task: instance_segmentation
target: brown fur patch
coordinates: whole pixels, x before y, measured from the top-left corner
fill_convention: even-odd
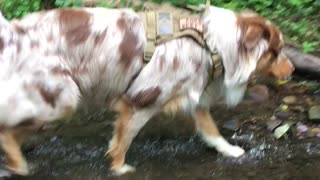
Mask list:
[[[255,14],[249,15],[251,16],[246,15],[240,13],[237,17],[237,22],[243,33],[242,38],[241,46],[246,47],[246,43],[250,48],[254,47],[256,42],[258,42],[259,37],[267,39],[269,42],[269,50],[277,56],[283,46],[283,42],[281,42],[280,36],[281,32],[280,31],[277,27],[270,23],[269,23],[263,18]]]
[[[176,94],[177,91],[179,91],[189,78],[190,77],[186,77],[178,81],[178,83],[174,86],[172,90],[173,92],[171,93]]]
[[[126,29],[126,22],[124,18],[125,17],[121,17],[117,22],[117,26],[120,30],[125,31]]]
[[[26,32],[26,30],[25,30],[16,24],[14,23],[12,23],[12,25],[15,31],[19,34],[25,34]]]
[[[31,41],[30,46],[31,49],[36,48],[40,47],[39,46],[39,42],[35,41]]]
[[[49,33],[48,38],[47,36],[47,41],[50,42],[52,42],[54,38],[53,37],[53,33]]]
[[[54,90],[51,91],[40,85],[38,88],[39,88],[39,91],[44,100],[54,108],[56,104],[56,100],[61,92],[63,90],[59,88],[58,88]]]
[[[273,62],[272,57],[274,56],[269,52],[265,52],[267,53],[264,53],[260,59],[257,64],[256,69],[255,71],[260,74],[267,74],[270,67]]]
[[[195,119],[198,130],[203,133],[212,137],[217,137],[221,136],[218,128],[215,122],[209,112],[205,111],[198,110],[196,113],[196,117]]]
[[[70,71],[66,70],[68,69],[63,69],[59,67],[55,67],[51,69],[51,72],[56,75],[66,75],[70,76],[71,75]]]
[[[197,62],[199,61],[193,61],[193,62],[195,69],[195,73],[198,73],[200,69],[201,65],[201,61]]]
[[[147,88],[149,89],[143,90],[138,93],[133,97],[132,96],[131,101],[135,106],[140,107],[144,107],[152,104],[156,101],[158,97],[161,93],[161,91],[160,87],[156,86],[158,87]]]
[[[4,48],[4,42],[2,38],[0,38],[0,52],[2,52]]]
[[[84,42],[88,39],[90,32],[90,23],[91,15],[88,13],[82,10],[70,9],[61,9],[59,12],[59,17],[60,29],[63,36],[65,36],[68,45],[73,46],[77,45]]]
[[[96,35],[94,41],[94,45],[97,46],[101,44],[106,37],[107,33],[107,29],[106,29],[100,34]]]
[[[163,55],[161,55],[159,59],[159,66],[161,73],[163,71],[165,63],[165,56]]]
[[[290,76],[294,70],[294,66],[291,64],[290,60],[286,57],[280,57],[279,62],[273,62],[269,68],[269,71],[272,76],[278,79],[281,79],[286,78]]]
[[[20,53],[21,52],[21,48],[22,46],[20,42],[18,42],[17,45],[17,53]]]
[[[167,102],[166,102],[162,110],[163,110],[164,113],[168,115],[174,115],[178,113],[182,108],[184,106],[185,100],[188,98],[184,96],[176,96],[172,98],[169,98],[171,99]]]
[[[178,69],[180,65],[180,63],[176,55],[173,60],[173,69],[174,71],[178,70]]]
[[[27,170],[25,166],[26,163],[20,148],[20,145],[14,135],[14,131],[12,130],[6,130],[3,132],[1,132],[1,137],[2,135],[1,141],[1,145],[5,153],[7,160],[7,167],[12,171],[19,174],[23,172],[20,171],[24,171],[27,172]]]
[[[123,67],[128,68],[130,65],[134,57],[140,56],[141,62],[143,59],[143,51],[142,47],[139,47],[138,44],[138,37],[133,32],[131,27],[130,26],[126,21],[124,15],[122,15],[122,16],[117,22],[117,27],[124,33],[122,41],[119,47],[120,55],[120,62],[125,66]],[[134,23],[136,22],[131,22]]]
[[[119,115],[116,120],[115,123],[115,130],[111,145],[110,146],[107,153],[109,154],[112,160],[112,169],[115,170],[122,167],[124,165],[125,155],[127,148],[128,144],[126,144],[124,134],[126,130],[127,132],[127,125],[129,124],[129,120],[132,115],[132,110],[130,105],[124,97],[117,102],[115,106],[115,110],[118,111]]]

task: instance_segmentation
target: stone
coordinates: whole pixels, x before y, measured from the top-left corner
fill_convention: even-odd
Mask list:
[[[318,135],[316,134],[320,134],[320,128],[312,128],[311,131],[312,133]]]
[[[308,132],[308,136],[310,137],[314,137],[320,135],[320,128],[311,128],[306,132]]]
[[[300,113],[305,112],[305,108],[302,106],[293,106],[289,108],[291,109],[289,110],[293,110],[292,111]]]
[[[239,121],[237,120],[228,120],[230,121],[226,121],[222,127],[229,130],[234,131],[240,130],[238,129],[240,128]]]
[[[276,120],[277,119],[276,116],[273,115],[270,119],[272,121]]]
[[[318,121],[320,121],[320,107],[318,104],[317,106],[313,106],[309,109],[308,114],[308,116],[309,120]]]
[[[307,128],[309,127],[301,123],[298,123],[296,127],[298,134],[301,134],[307,132],[309,128]]]
[[[261,103],[267,101],[269,98],[269,92],[268,88],[264,85],[258,85],[254,86],[250,88],[249,87],[248,93],[248,97],[252,100],[257,103]]]
[[[285,120],[289,118],[289,112],[278,111],[280,112],[276,112],[275,115],[276,117],[280,119]]]
[[[280,120],[271,120],[266,123],[267,125],[267,129],[271,131],[272,131],[276,128],[280,126],[282,123],[282,121]]]
[[[282,99],[283,103],[287,104],[288,105],[295,104],[297,102],[297,98],[294,96],[287,96]]]

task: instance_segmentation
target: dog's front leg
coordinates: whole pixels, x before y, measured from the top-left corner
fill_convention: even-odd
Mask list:
[[[233,157],[238,157],[244,154],[245,151],[241,148],[240,147],[229,144],[222,136],[219,131],[217,126],[211,116],[209,112],[205,110],[197,110],[194,114],[194,116],[198,132],[206,144],[210,147],[214,147],[219,152],[226,156]]]
[[[117,110],[119,114],[118,118],[116,120],[114,133],[109,145],[109,149],[108,149],[107,153],[111,158],[111,169],[118,175],[122,175],[126,173],[135,171],[135,168],[125,163],[125,159],[126,153],[130,145],[140,130],[151,118],[158,110],[154,109],[145,108],[133,109],[130,104],[123,100],[121,100],[118,104]]]
[[[7,161],[7,168],[14,173],[20,175],[27,175],[29,172],[27,163],[21,151],[20,144],[22,141],[21,131],[19,130],[3,130],[5,131],[0,132],[0,139],[1,145],[6,155]]]

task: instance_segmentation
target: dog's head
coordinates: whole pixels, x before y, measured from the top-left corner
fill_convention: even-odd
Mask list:
[[[254,74],[271,76],[277,79],[282,79],[286,78],[290,76],[294,70],[294,68],[292,64],[282,51],[284,44],[283,36],[279,29],[269,21],[261,17],[257,14],[253,12],[249,11],[244,11],[239,13],[237,17],[237,23],[240,28],[241,32],[241,37],[239,46],[240,50],[240,55],[247,56],[243,60],[250,60],[249,56],[256,56],[257,64],[255,69]],[[263,41],[267,42],[266,48],[260,45]]]
[[[258,74],[269,75],[279,79],[286,78],[290,76],[294,69],[292,64],[282,51],[284,44],[283,36],[279,29],[269,21],[255,13],[247,10],[239,13],[235,13],[232,11],[221,8],[211,7],[208,12],[204,17],[204,36],[208,45],[211,50],[217,50],[222,57],[225,70],[225,84],[228,86],[234,86],[248,82],[251,75]]]
[[[225,9],[216,7],[210,7],[204,17],[204,37],[208,46],[212,51],[216,49],[222,58],[225,71],[224,78],[224,84],[230,92],[228,96],[235,100],[230,100],[230,104],[236,104],[242,99],[245,89],[250,78],[255,75],[266,75],[274,77],[278,79],[283,79],[289,77],[292,73],[294,69],[292,64],[282,51],[284,44],[282,34],[278,28],[269,21],[255,13],[250,11],[245,11],[238,13]],[[231,94],[235,94],[233,98]]]

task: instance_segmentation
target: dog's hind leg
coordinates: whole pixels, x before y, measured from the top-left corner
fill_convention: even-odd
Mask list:
[[[204,142],[210,147],[214,147],[219,152],[226,156],[233,157],[239,157],[244,154],[245,151],[241,148],[230,144],[224,139],[220,133],[216,124],[208,111],[204,110],[197,110],[194,114],[195,121],[196,123],[197,129]]]
[[[19,130],[5,130],[1,132],[0,133],[0,139],[1,145],[6,155],[7,161],[7,168],[14,173],[20,175],[27,175],[29,172],[27,163],[22,153],[20,145],[21,145],[22,141],[21,131]]]
[[[109,147],[107,154],[111,157],[111,168],[117,175],[121,175],[129,172],[133,172],[135,170],[132,166],[125,164],[125,159],[126,153],[130,145],[140,130],[158,111],[154,109],[143,108],[141,109],[133,109],[130,104],[126,103],[126,102],[121,100],[121,101],[117,108],[119,112],[119,115],[115,123],[115,128],[113,136],[110,142]]]

